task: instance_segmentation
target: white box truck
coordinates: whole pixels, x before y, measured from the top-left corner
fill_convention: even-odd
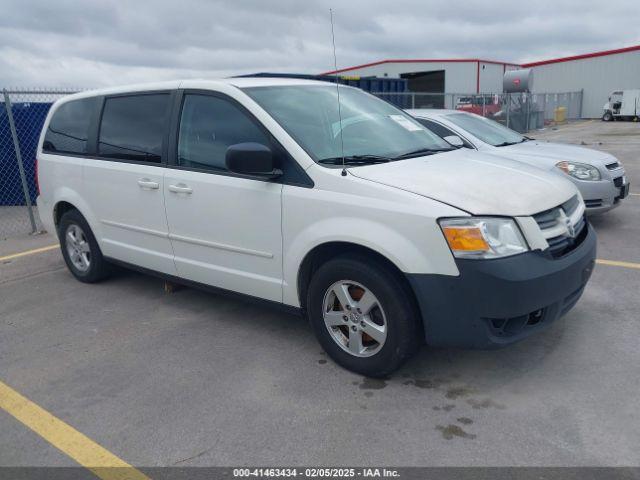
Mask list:
[[[640,89],[629,89],[631,90],[616,91],[612,92],[604,106],[602,120],[609,121],[616,119],[629,120],[637,120],[640,113]]]

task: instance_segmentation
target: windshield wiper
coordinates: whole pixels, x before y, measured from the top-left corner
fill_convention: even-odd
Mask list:
[[[324,164],[339,165],[343,165],[343,158],[345,165],[365,165],[381,163],[386,163],[390,161],[389,157],[385,157],[376,155],[349,155],[351,156],[339,157],[334,157],[322,159],[318,160],[318,163]]]
[[[523,143],[525,142],[535,140],[531,138],[526,136],[522,136],[524,137],[519,141],[513,142],[506,142],[506,141],[500,144],[494,145],[496,147],[501,147],[513,145]]]
[[[493,146],[497,147],[501,147],[514,145],[520,143],[522,143],[522,141],[514,142],[508,142],[506,141],[504,142]]]
[[[424,148],[411,151],[404,153],[392,158],[395,160],[405,159],[415,157],[435,154],[437,153],[449,151],[456,150],[456,149],[452,147],[450,148]]]

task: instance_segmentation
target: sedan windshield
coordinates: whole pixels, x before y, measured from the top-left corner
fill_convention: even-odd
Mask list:
[[[505,146],[525,142],[527,138],[512,130],[492,120],[474,114],[462,113],[453,113],[445,116],[447,120],[484,142],[494,146]]]
[[[452,149],[448,144],[396,107],[358,89],[340,86],[340,120],[337,89],[335,85],[294,85],[244,88],[244,91],[273,117],[315,161],[325,164],[340,164],[343,156],[352,165],[362,165],[425,155]]]

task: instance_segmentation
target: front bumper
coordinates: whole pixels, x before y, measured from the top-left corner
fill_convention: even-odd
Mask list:
[[[621,185],[616,185],[616,181],[621,184],[622,178],[626,178],[624,170],[620,170],[611,172],[614,177],[613,179],[589,182],[572,179],[580,191],[585,203],[586,211],[588,215],[603,213],[619,206],[622,199],[623,190]]]
[[[596,253],[596,233],[589,224],[586,236],[579,246],[561,258],[552,259],[539,250],[501,259],[489,260],[456,260],[461,275],[456,277],[430,274],[407,274],[408,279],[415,293],[423,319],[426,341],[428,345],[486,349],[500,347],[520,340],[547,326],[570,310],[578,301],[593,270]]]

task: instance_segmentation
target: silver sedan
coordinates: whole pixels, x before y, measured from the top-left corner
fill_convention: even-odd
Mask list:
[[[568,176],[578,187],[584,200],[588,214],[603,213],[616,207],[629,194],[629,184],[622,164],[613,156],[605,152],[572,145],[537,141],[522,135],[496,122],[474,114],[453,110],[416,109],[407,111],[426,127],[455,146],[471,148],[487,153],[515,160]]]

